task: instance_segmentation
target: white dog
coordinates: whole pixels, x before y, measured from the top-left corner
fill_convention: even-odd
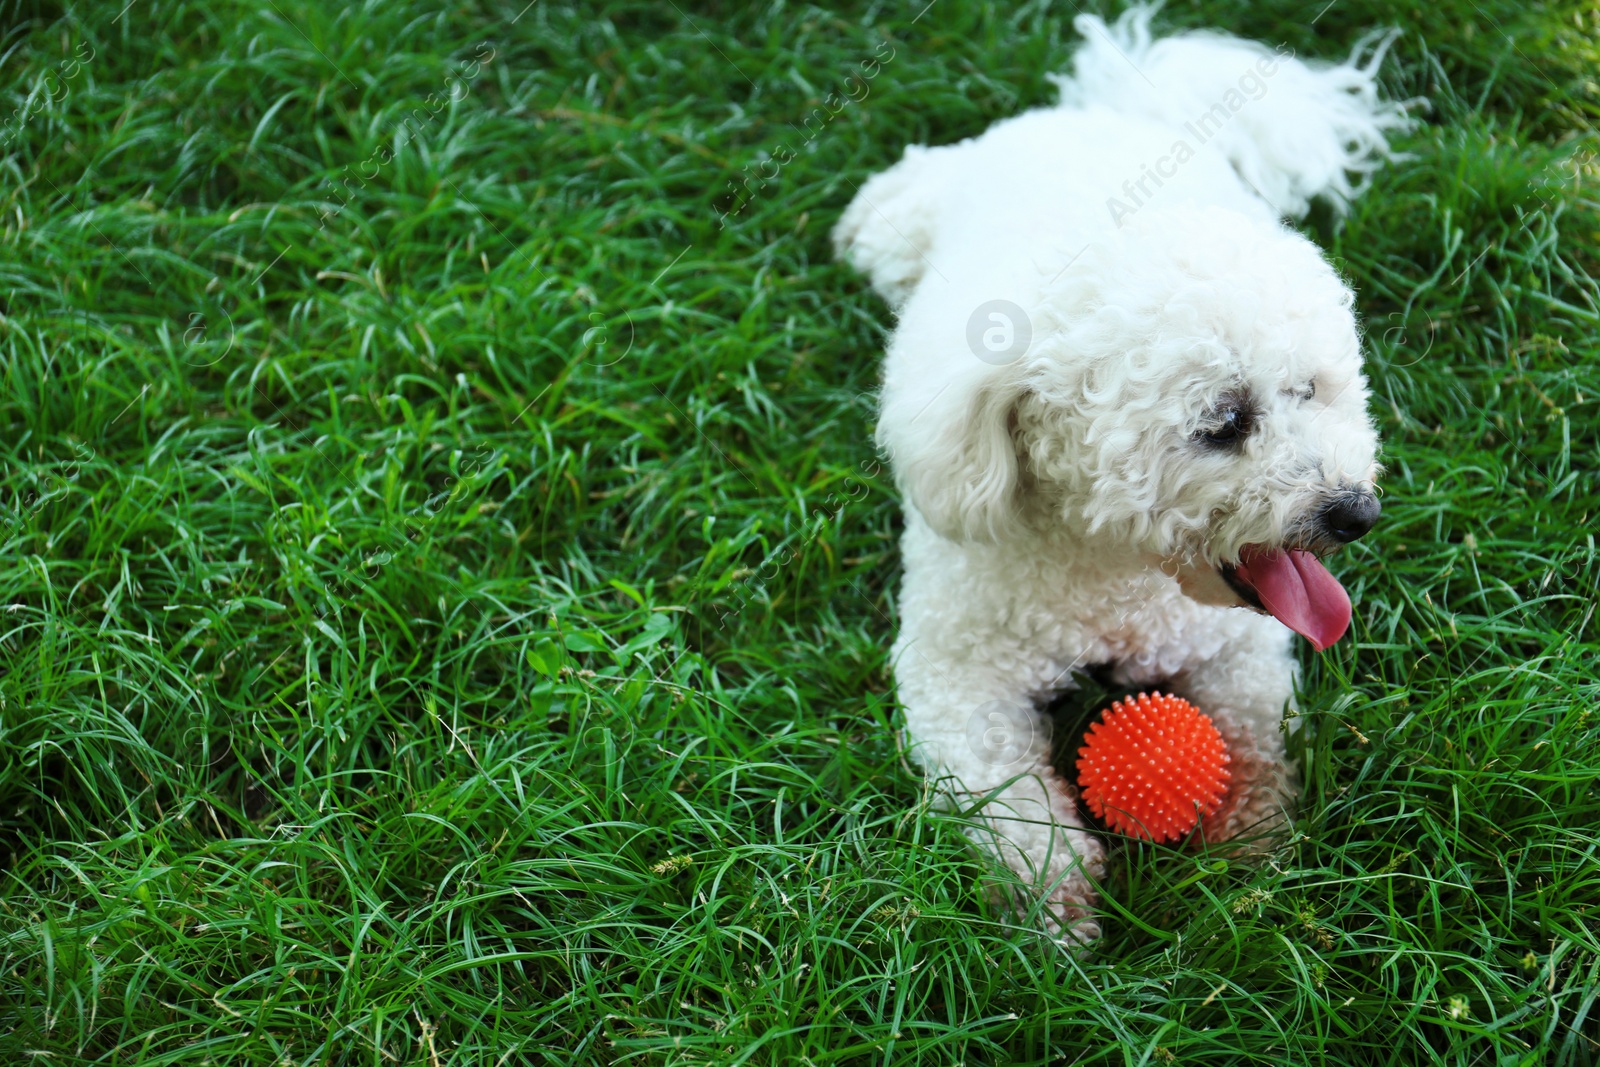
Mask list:
[[[863,186],[834,232],[839,253],[869,277],[899,316],[887,353],[878,434],[906,503],[902,627],[892,657],[910,740],[919,759],[982,814],[985,837],[1011,867],[1040,886],[1050,929],[1085,940],[1099,933],[1089,911],[1104,852],[1078,813],[1075,789],[1052,768],[1048,732],[1035,703],[1070,683],[1073,669],[1109,663],[1119,684],[1176,691],[1210,715],[1230,747],[1232,780],[1222,809],[1202,824],[1211,841],[1279,824],[1298,787],[1280,726],[1297,680],[1291,630],[1323,649],[1346,632],[1350,599],[1317,558],[1365,533],[1378,517],[1376,435],[1368,416],[1352,293],[1311,243],[1281,223],[1323,197],[1339,211],[1389,152],[1385,132],[1408,124],[1402,106],[1379,101],[1374,76],[1388,42],[1365,41],[1344,66],[1315,66],[1251,42],[1209,32],[1150,39],[1151,8],[1133,8],[1111,26],[1089,15],[1074,22],[1084,39],[1057,106],[1026,112],[956,146],[907,149],[903,161]]]

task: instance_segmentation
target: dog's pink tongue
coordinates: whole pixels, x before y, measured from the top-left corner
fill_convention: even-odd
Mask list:
[[[1258,546],[1248,546],[1242,550],[1241,561],[1235,573],[1255,590],[1265,608],[1288,627],[1308,639],[1319,652],[1340,640],[1348,628],[1352,613],[1351,602],[1344,588],[1311,553],[1297,550],[1266,550]]]

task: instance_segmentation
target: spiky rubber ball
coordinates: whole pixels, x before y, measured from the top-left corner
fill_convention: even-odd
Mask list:
[[[1167,842],[1179,840],[1192,831],[1202,816],[1216,813],[1223,799],[1230,777],[1225,743],[1211,720],[1187,700],[1157,692],[1116,701],[1086,733],[1077,764],[1082,795],[1092,812],[1114,831],[1148,840]]]

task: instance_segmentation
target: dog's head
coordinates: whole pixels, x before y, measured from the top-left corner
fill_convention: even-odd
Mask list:
[[[1015,345],[1018,329],[1029,335],[1022,351],[1001,350],[995,360],[967,342],[984,337],[985,319],[958,340],[963,352],[932,358],[901,346],[931,344],[954,323],[951,294],[906,308],[886,378],[879,437],[910,500],[932,527],[950,539],[1003,540],[1046,523],[1108,550],[1135,554],[1161,566],[1196,600],[1266,609],[1322,649],[1342,635],[1349,622],[1350,600],[1317,558],[1367,532],[1378,518],[1376,435],[1369,418],[1352,294],[1309,241],[1277,225],[1219,209],[1143,212],[1112,237],[1090,246],[1054,279],[1018,288],[1015,302],[973,292],[970,307],[987,309],[995,340]]]

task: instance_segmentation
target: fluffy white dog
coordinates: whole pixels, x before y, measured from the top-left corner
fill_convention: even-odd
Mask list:
[[[1099,934],[1090,910],[1104,852],[1079,815],[1074,788],[1052,769],[1048,729],[1035,705],[1088,665],[1109,665],[1118,684],[1176,691],[1209,713],[1230,747],[1232,780],[1222,809],[1202,825],[1211,841],[1274,827],[1298,791],[1280,726],[1297,680],[1290,631],[1325,649],[1348,629],[1351,601],[1318,557],[1365,534],[1378,517],[1376,435],[1369,417],[1352,293],[1311,243],[1281,223],[1321,196],[1341,210],[1388,152],[1386,131],[1407,124],[1402,106],[1379,101],[1374,77],[1387,43],[1367,39],[1344,66],[1317,66],[1221,33],[1190,33],[1152,41],[1149,8],[1139,7],[1110,25],[1089,15],[1074,22],[1084,39],[1056,106],[1030,111],[952,147],[908,147],[903,161],[865,184],[834,232],[839,253],[868,276],[899,316],[887,353],[878,434],[906,503],[902,624],[892,657],[912,749],[952,794],[979,809],[987,843],[1016,871],[1039,885],[1050,929],[1084,940]]]

